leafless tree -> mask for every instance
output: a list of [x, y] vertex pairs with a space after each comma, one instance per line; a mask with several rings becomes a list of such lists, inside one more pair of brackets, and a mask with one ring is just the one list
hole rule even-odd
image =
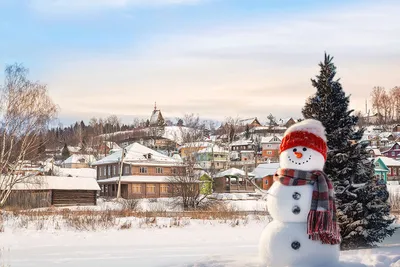
[[49, 123], [54, 119], [57, 113], [57, 108], [49, 96], [47, 90], [46, 86], [38, 82], [32, 82], [27, 78], [28, 70], [19, 64], [15, 64], [6, 67], [4, 84], [1, 88], [0, 101], [0, 166], [1, 170], [0, 187], [0, 207], [4, 205], [11, 192], [15, 184], [23, 182], [28, 176], [16, 173], [22, 165], [28, 154], [38, 149], [38, 139], [48, 128]]
[[381, 108], [382, 106], [384, 124], [386, 125], [392, 121], [393, 117], [393, 113], [394, 109], [393, 100], [391, 96], [385, 91], [383, 91], [381, 97]]
[[201, 194], [200, 190], [201, 184], [204, 182], [200, 180], [202, 173], [198, 168], [196, 157], [186, 157], [181, 163], [176, 165], [174, 169], [174, 173], [168, 178], [169, 183], [173, 184], [173, 196], [176, 197], [174, 204], [182, 206], [184, 210], [193, 209], [197, 209], [202, 203], [206, 198], [209, 194]]
[[355, 111], [355, 114], [358, 118], [357, 126], [361, 128], [366, 126], [367, 123], [361, 111], [357, 111], [356, 113]]
[[398, 123], [400, 120], [400, 88], [398, 85], [390, 90], [390, 96], [392, 100], [393, 104], [393, 108], [394, 118]]
[[[383, 114], [382, 98], [385, 98], [382, 96], [386, 93], [384, 87], [383, 87], [378, 86], [374, 87], [371, 93], [371, 99], [373, 110], [379, 115], [383, 115], [382, 112]], [[381, 123], [380, 121], [379, 123]]]

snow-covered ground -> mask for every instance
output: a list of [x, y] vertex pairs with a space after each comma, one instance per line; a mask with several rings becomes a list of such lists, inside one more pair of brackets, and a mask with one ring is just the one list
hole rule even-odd
[[[16, 267], [71, 266], [80, 267], [94, 266], [98, 267], [107, 266], [142, 266], [195, 266], [199, 267], [246, 266], [259, 266], [257, 251], [257, 245], [260, 233], [268, 222], [264, 219], [256, 219], [240, 220], [235, 223], [215, 220], [189, 220], [181, 219], [181, 225], [177, 226], [171, 218], [159, 218], [153, 223], [140, 225], [141, 219], [135, 218], [124, 218], [132, 221], [132, 227], [124, 230], [74, 231], [68, 228], [39, 230], [29, 227], [22, 229], [13, 227], [12, 224], [6, 224], [4, 233], [0, 233], [0, 267]], [[340, 266], [347, 267], [374, 266], [379, 267], [400, 267], [400, 232], [398, 231], [393, 237], [386, 239], [381, 248], [342, 252]]]

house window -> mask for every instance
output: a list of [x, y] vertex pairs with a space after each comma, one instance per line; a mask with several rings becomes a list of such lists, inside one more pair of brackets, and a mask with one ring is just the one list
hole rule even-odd
[[265, 184], [268, 185], [268, 180], [265, 180]]
[[250, 149], [253, 147], [250, 145], [248, 145], [247, 148]]
[[397, 175], [397, 168], [393, 168], [393, 175]]
[[130, 174], [130, 167], [131, 166], [128, 165], [124, 166], [124, 174]]
[[379, 167], [379, 163], [377, 161], [375, 164], [375, 167]]
[[101, 168], [103, 169], [103, 176], [106, 176], [106, 167]]
[[268, 156], [269, 155], [272, 155], [272, 151], [267, 151]]
[[155, 194], [155, 185], [153, 184], [147, 184], [146, 187], [146, 193], [151, 194]]
[[166, 194], [164, 193], [168, 193], [168, 188], [170, 187], [166, 184], [161, 184], [160, 187], [160, 192]]
[[176, 175], [177, 173], [177, 169], [176, 168], [172, 168], [171, 171], [172, 174]]
[[162, 174], [163, 172], [163, 168], [159, 167], [156, 167], [156, 173], [158, 174]]
[[389, 174], [392, 174], [392, 169], [393, 168], [389, 167]]
[[396, 149], [399, 149], [399, 145], [396, 145]]
[[268, 144], [267, 147], [270, 148], [271, 146], [271, 144]]
[[111, 176], [111, 166], [107, 166], [107, 172], [108, 176]]
[[140, 167], [139, 172], [143, 174], [147, 174], [148, 172], [148, 171], [147, 167]]
[[221, 164], [217, 163], [216, 166], [219, 167], [220, 165]]
[[395, 152], [391, 152], [391, 155], [394, 156], [395, 156]]
[[132, 184], [132, 192], [135, 193], [141, 193], [141, 185], [139, 184], [140, 185], [136, 184]]
[[116, 175], [116, 167], [117, 166], [113, 165], [113, 175]]

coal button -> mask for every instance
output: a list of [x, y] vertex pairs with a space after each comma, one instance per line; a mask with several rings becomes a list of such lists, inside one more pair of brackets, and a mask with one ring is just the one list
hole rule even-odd
[[294, 198], [292, 199], [299, 200], [301, 196], [301, 194], [297, 192], [296, 192], [294, 192], [292, 196]]
[[300, 243], [297, 241], [293, 241], [295, 242], [292, 242], [291, 246], [294, 250], [298, 250], [300, 247]]
[[292, 212], [295, 214], [299, 214], [300, 212], [300, 207], [296, 206], [295, 205], [292, 209]]

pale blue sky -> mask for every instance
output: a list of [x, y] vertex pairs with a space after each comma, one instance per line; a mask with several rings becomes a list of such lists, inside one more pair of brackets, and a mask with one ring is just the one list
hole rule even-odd
[[346, 92], [351, 93], [352, 107], [364, 110], [364, 102], [373, 86], [380, 85], [389, 88], [400, 84], [400, 25], [397, 20], [400, 9], [400, 1], [376, 1], [258, 0], [250, 1], [240, 0], [43, 0], [0, 0], [0, 66], [19, 61], [31, 70], [31, 77], [47, 83], [51, 95], [60, 108], [60, 120], [66, 123], [79, 119], [86, 120], [93, 116], [119, 115], [128, 121], [134, 116], [149, 116], [155, 101], [167, 117], [174, 117], [193, 112], [207, 118], [222, 119], [227, 116], [254, 117], [265, 119], [270, 112], [279, 117], [298, 116], [306, 98], [315, 91], [308, 80], [318, 72], [318, 63], [322, 58], [325, 50], [333, 55]]

